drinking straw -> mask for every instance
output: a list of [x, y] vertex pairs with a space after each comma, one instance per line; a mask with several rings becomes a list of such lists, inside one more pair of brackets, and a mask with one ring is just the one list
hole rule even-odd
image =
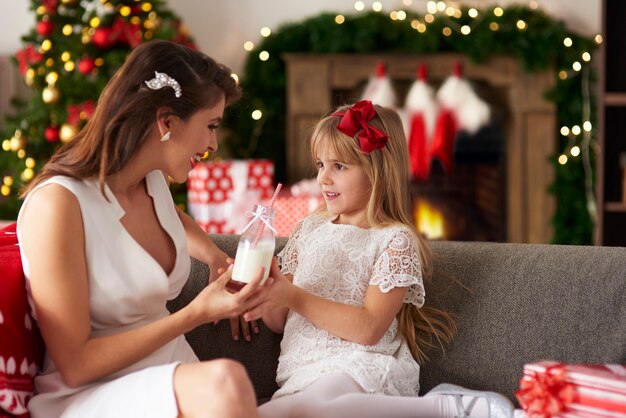
[[[271, 199], [269, 204], [268, 211], [271, 210], [280, 191], [282, 187], [282, 183], [278, 183], [274, 193]], [[263, 231], [264, 229], [265, 223], [263, 222], [260, 227], [255, 238], [255, 240], [253, 246], [256, 247]]]

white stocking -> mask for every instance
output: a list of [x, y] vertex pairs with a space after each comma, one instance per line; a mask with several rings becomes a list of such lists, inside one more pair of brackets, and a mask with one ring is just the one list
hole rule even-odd
[[282, 397], [271, 401], [259, 407], [260, 418], [379, 418], [383, 417], [392, 418], [424, 418], [441, 417], [445, 418], [457, 415], [457, 410], [452, 397], [444, 395], [439, 396], [417, 397], [390, 396], [379, 394], [367, 394], [350, 376], [343, 374], [336, 374], [323, 377], [319, 379], [299, 393]]

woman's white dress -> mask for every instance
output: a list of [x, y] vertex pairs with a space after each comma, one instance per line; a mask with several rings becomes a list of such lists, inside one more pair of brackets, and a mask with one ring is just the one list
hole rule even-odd
[[[397, 286], [409, 287], [404, 301], [420, 307], [424, 304], [424, 291], [419, 260], [413, 235], [405, 226], [395, 226], [379, 229], [364, 229], [350, 225], [334, 224], [332, 219], [315, 213], [297, 224], [279, 258], [282, 271], [287, 274], [292, 274], [296, 285], [324, 298], [355, 306], [362, 306], [366, 290], [371, 285], [378, 286], [384, 293]], [[280, 387], [273, 399], [300, 391], [320, 377], [336, 373], [349, 374], [366, 392], [408, 396], [418, 395], [419, 387], [419, 366], [412, 357], [405, 341], [399, 332], [396, 319], [382, 338], [376, 345], [364, 345], [341, 339], [318, 327], [297, 313], [290, 311], [287, 317], [276, 379]]]
[[[172, 200], [166, 180], [160, 171], [152, 171], [146, 178], [147, 190], [153, 201], [158, 220], [175, 244], [176, 260], [173, 270], [168, 276], [161, 267], [129, 234], [120, 221], [125, 212], [107, 186], [106, 191], [109, 201], [101, 194], [97, 180], [79, 180], [61, 176], [54, 177], [39, 185], [35, 190], [52, 183], [61, 185], [73, 193], [79, 202], [85, 234], [85, 249], [88, 272], [91, 329], [94, 337], [111, 335], [139, 327], [169, 315], [165, 303], [179, 294], [189, 275], [190, 263], [185, 232]], [[27, 405], [32, 417], [176, 417], [178, 413], [173, 387], [173, 375], [176, 364], [199, 361], [183, 336], [179, 336], [144, 359], [104, 379], [76, 388], [66, 386], [49, 354], [45, 354], [43, 369], [35, 379], [35, 395]], [[22, 251], [22, 258], [31, 308], [36, 316], [30, 293], [28, 260]], [[18, 215], [18, 240], [21, 234]], [[22, 207], [29, 203], [27, 197]]]

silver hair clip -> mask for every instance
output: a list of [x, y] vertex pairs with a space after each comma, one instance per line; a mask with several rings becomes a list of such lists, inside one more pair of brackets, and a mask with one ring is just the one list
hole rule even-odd
[[181, 88], [178, 82], [167, 74], [155, 71], [155, 78], [145, 81], [146, 85], [153, 90], [158, 90], [164, 87], [168, 86], [174, 89], [176, 98], [178, 98], [182, 96]]

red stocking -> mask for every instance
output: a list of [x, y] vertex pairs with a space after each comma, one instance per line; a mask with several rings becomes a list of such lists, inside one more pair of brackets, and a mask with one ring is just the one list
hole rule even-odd
[[417, 113], [412, 116], [410, 129], [409, 146], [409, 161], [412, 175], [419, 180], [424, 180], [428, 179], [430, 168], [430, 155], [428, 147], [424, 117], [421, 113]]
[[453, 113], [447, 109], [441, 109], [437, 119], [434, 135], [432, 149], [432, 158], [438, 158], [447, 173], [452, 173], [454, 166], [454, 145], [456, 134], [458, 129], [456, 119]]

